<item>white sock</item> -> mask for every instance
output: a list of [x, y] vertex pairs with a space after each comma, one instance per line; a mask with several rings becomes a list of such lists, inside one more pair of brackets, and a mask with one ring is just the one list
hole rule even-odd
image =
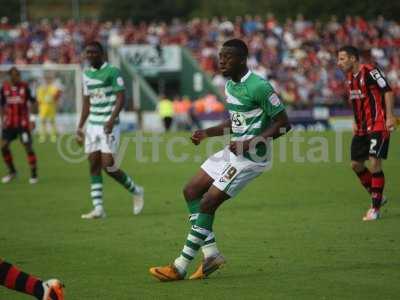
[[175, 266], [178, 270], [180, 274], [185, 275], [186, 273], [187, 268], [190, 263], [190, 261], [181, 255], [179, 257], [175, 259], [174, 264]]
[[218, 250], [216, 242], [211, 244], [205, 245], [201, 248], [205, 258], [207, 258], [218, 255], [219, 254], [219, 250]]
[[96, 212], [100, 213], [104, 212], [104, 207], [101, 205], [96, 205], [94, 209]]
[[211, 232], [207, 237], [205, 241], [205, 244], [201, 247], [204, 257], [206, 258], [218, 255], [219, 253], [219, 249], [218, 251], [217, 245], [215, 241], [213, 243], [207, 244], [207, 242], [213, 239], [215, 239], [215, 236], [213, 232]]

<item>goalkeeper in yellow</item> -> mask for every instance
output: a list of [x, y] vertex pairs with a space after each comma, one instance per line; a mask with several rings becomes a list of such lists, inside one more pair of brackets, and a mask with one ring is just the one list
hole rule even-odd
[[37, 92], [37, 99], [39, 111], [40, 125], [39, 138], [39, 142], [42, 143], [46, 141], [48, 133], [47, 126], [49, 123], [50, 127], [50, 138], [51, 142], [56, 142], [57, 136], [57, 132], [55, 118], [57, 110], [57, 104], [61, 95], [61, 90], [56, 84], [53, 77], [51, 73], [46, 73], [44, 77], [44, 82], [38, 87]]

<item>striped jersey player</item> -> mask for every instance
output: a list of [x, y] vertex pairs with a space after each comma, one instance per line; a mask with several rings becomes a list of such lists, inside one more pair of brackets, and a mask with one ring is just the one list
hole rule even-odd
[[220, 69], [223, 75], [230, 78], [226, 86], [227, 107], [230, 114], [230, 118], [218, 126], [196, 131], [192, 136], [192, 142], [196, 145], [208, 137], [220, 136], [230, 132], [231, 140], [229, 146], [213, 155], [205, 161], [198, 172], [185, 187], [183, 191], [190, 215], [189, 219], [192, 226], [189, 231], [185, 245], [177, 258], [170, 265], [150, 268], [150, 274], [162, 281], [180, 280], [185, 278], [188, 266], [193, 260], [197, 252], [201, 249], [205, 259], [189, 279], [201, 279], [207, 277], [226, 262], [217, 246], [214, 232], [212, 228], [216, 210], [223, 202], [233, 197], [251, 181], [265, 170], [269, 163], [268, 151], [269, 147], [268, 141], [278, 137], [290, 129], [288, 118], [283, 105], [269, 83], [247, 69], [248, 48], [242, 40], [234, 39], [225, 42], [220, 52]]
[[[86, 48], [86, 55], [91, 67], [83, 73], [83, 90], [84, 98], [81, 116], [77, 131], [77, 142], [85, 145], [85, 151], [88, 155], [90, 167], [91, 181], [91, 194], [93, 209], [89, 213], [81, 215], [83, 219], [89, 219], [103, 218], [106, 216], [103, 204], [103, 187], [102, 170], [126, 188], [133, 196], [133, 214], [139, 214], [143, 207], [143, 188], [135, 184], [130, 176], [116, 166], [114, 157], [117, 152], [120, 137], [119, 120], [119, 114], [123, 107], [124, 101], [124, 83], [119, 69], [104, 61], [104, 52], [101, 44], [95, 41], [88, 44]], [[83, 127], [88, 118], [88, 124], [85, 133]]]
[[[359, 54], [358, 49], [352, 46], [344, 46], [338, 50], [338, 65], [347, 77], [347, 84], [349, 100], [353, 108], [354, 116], [353, 132], [354, 134], [351, 145], [351, 164], [352, 168], [371, 197], [371, 206], [363, 218], [364, 221], [373, 221], [378, 219], [381, 215], [380, 208], [387, 201], [383, 195], [385, 183], [385, 178], [383, 170], [382, 160], [386, 159], [388, 155], [390, 136], [390, 131], [393, 130], [396, 123], [393, 106], [394, 100], [394, 96], [390, 86], [382, 72], [376, 66], [367, 64], [361, 64], [359, 60]], [[366, 160], [370, 162], [369, 168], [365, 164]]]

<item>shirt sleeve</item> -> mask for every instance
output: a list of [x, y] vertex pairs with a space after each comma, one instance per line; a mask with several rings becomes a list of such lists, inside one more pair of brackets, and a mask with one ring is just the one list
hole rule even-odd
[[124, 81], [122, 77], [121, 73], [119, 69], [115, 68], [115, 72], [114, 70], [112, 77], [112, 86], [113, 92], [118, 92], [123, 91], [125, 90]]
[[276, 93], [273, 88], [269, 83], [265, 81], [265, 83], [259, 85], [257, 89], [256, 90], [256, 97], [257, 101], [260, 105], [261, 108], [266, 112], [268, 116], [272, 118], [278, 114], [279, 113], [285, 110], [285, 106], [284, 105], [277, 94]]
[[368, 74], [366, 80], [366, 84], [369, 85], [377, 85], [377, 86], [380, 90], [384, 92], [391, 91], [391, 88], [387, 80], [383, 74], [382, 71], [377, 68], [373, 68], [375, 69], [371, 69]]

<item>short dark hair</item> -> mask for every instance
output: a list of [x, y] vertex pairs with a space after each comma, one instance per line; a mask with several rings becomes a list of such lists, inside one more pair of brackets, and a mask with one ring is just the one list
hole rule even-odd
[[354, 56], [358, 62], [359, 58], [359, 51], [356, 47], [349, 45], [347, 45], [342, 47], [338, 50], [338, 54], [340, 52], [345, 52], [350, 56]]
[[102, 44], [98, 41], [91, 41], [87, 43], [86, 46], [87, 47], [91, 46], [95, 47], [102, 53], [104, 53], [104, 48]]
[[20, 73], [19, 69], [15, 66], [13, 66], [8, 70], [8, 74], [10, 74], [14, 71], [18, 73]]
[[223, 43], [223, 47], [231, 47], [236, 49], [241, 57], [246, 58], [248, 57], [248, 48], [246, 44], [243, 40], [234, 38], [236, 39], [231, 39], [226, 41]]

